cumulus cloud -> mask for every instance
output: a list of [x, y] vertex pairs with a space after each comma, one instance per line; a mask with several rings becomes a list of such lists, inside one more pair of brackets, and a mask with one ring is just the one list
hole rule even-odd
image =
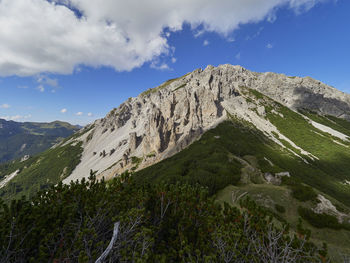
[[83, 114], [83, 112], [77, 112], [76, 115], [78, 116], [82, 116]]
[[203, 46], [207, 46], [211, 43], [207, 40], [204, 40], [203, 42]]
[[5, 103], [5, 104], [0, 105], [0, 108], [5, 109], [7, 109], [11, 107], [10, 105]]
[[269, 42], [266, 46], [266, 48], [271, 49], [273, 48], [273, 45], [270, 43]]
[[90, 111], [87, 115], [88, 117], [92, 117], [93, 115]]
[[68, 109], [64, 108], [59, 112], [64, 113], [68, 112], [67, 111], [67, 110]]
[[292, 9], [297, 13], [310, 9], [316, 4], [328, 0], [216, 0], [169, 0], [165, 1], [153, 0], [90, 0], [0, 0], [0, 76], [7, 76], [11, 75], [28, 76], [43, 73], [49, 73], [70, 74], [81, 65], [96, 67], [104, 66], [111, 67], [118, 71], [131, 70], [153, 60], [161, 55], [168, 55], [171, 48], [168, 43], [168, 38], [172, 32], [181, 30], [184, 23], [188, 23], [194, 32], [216, 32], [228, 38], [230, 33], [237, 29], [239, 25], [274, 18], [278, 8], [285, 7]]

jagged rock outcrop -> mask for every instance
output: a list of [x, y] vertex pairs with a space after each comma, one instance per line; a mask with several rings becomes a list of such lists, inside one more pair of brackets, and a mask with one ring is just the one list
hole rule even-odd
[[[350, 95], [344, 93], [311, 78], [289, 77], [282, 74], [252, 72], [239, 66], [223, 65], [217, 67], [209, 66], [204, 70], [198, 69], [180, 78], [168, 81], [160, 86], [146, 91], [135, 98], [131, 98], [109, 113], [105, 118], [95, 121], [91, 130], [79, 138], [85, 143], [81, 162], [69, 177], [63, 181], [66, 182], [88, 176], [90, 169], [98, 172], [99, 176], [110, 177], [120, 173], [126, 169], [139, 169], [159, 161], [180, 151], [202, 135], [207, 130], [233, 115], [251, 122], [278, 143], [278, 139], [271, 134], [277, 134], [278, 130], [264, 118], [265, 112], [264, 106], [246, 99], [245, 93], [247, 89], [254, 89], [293, 109], [304, 108], [324, 114], [350, 119]], [[113, 154], [102, 157], [92, 152], [110, 152], [113, 148]], [[140, 161], [136, 163], [130, 159], [134, 156], [138, 157]], [[92, 138], [86, 139], [93, 132]]]

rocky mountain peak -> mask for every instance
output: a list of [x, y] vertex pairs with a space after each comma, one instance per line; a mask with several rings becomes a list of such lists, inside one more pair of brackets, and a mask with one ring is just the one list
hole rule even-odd
[[250, 71], [240, 66], [234, 66], [226, 64], [216, 67], [209, 65], [204, 70], [198, 69], [179, 78], [169, 80], [157, 87], [143, 92], [137, 97], [129, 99], [118, 107], [109, 112], [105, 118], [96, 121], [85, 134], [78, 139], [84, 142], [84, 149], [81, 162], [65, 181], [75, 180], [89, 175], [90, 170], [98, 171], [99, 176], [111, 177], [127, 169], [139, 169], [155, 163], [180, 151], [202, 135], [205, 131], [214, 127], [231, 116], [235, 116], [250, 122], [278, 143], [279, 139], [273, 134], [278, 134], [278, 130], [264, 118], [265, 106], [270, 102], [262, 97], [259, 101], [257, 96], [251, 97], [251, 91], [255, 90], [284, 105], [294, 110], [302, 108], [329, 115], [350, 119], [350, 95], [346, 94], [309, 77], [290, 77], [282, 74], [270, 73], [258, 73]]

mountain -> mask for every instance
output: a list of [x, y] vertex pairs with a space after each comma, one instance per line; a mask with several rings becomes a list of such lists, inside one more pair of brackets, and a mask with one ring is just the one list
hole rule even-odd
[[155, 88], [147, 90], [135, 98], [131, 98], [107, 114], [105, 118], [97, 120], [43, 153], [22, 162], [8, 163], [0, 166], [0, 195], [6, 200], [17, 198], [24, 194], [31, 196], [40, 189], [45, 189], [61, 181], [65, 183], [86, 178], [91, 174], [110, 179], [130, 170], [139, 185], [165, 182], [184, 182], [194, 185], [199, 184], [208, 188], [209, 193], [219, 202], [226, 202], [235, 207], [242, 197], [248, 195], [261, 205], [271, 210], [277, 217], [287, 221], [293, 229], [297, 229], [300, 217], [312, 232], [312, 240], [319, 244], [326, 240], [334, 254], [350, 253], [348, 246], [350, 242], [350, 96], [309, 77], [292, 77], [281, 74], [252, 72], [239, 66], [223, 65], [217, 67], [209, 66], [205, 70], [198, 69], [179, 78], [170, 80]]
[[21, 122], [7, 121], [0, 118], [0, 164], [11, 160], [23, 158], [28, 158], [28, 155], [34, 155], [42, 152], [57, 143], [64, 138], [69, 136], [78, 130], [79, 128], [68, 123], [59, 121], [55, 121], [50, 123]]
[[[109, 178], [128, 169], [134, 168], [132, 157], [143, 159], [138, 164], [137, 170], [146, 167], [170, 156], [180, 151], [197, 139], [206, 131], [214, 127], [233, 116], [252, 124], [270, 139], [282, 147], [287, 143], [295, 148], [294, 153], [300, 152], [309, 158], [318, 158], [305, 150], [282, 130], [286, 127], [282, 122], [280, 127], [274, 122], [280, 122], [286, 119], [282, 117], [284, 111], [289, 109], [293, 111], [302, 110], [342, 120], [350, 120], [350, 95], [341, 92], [316, 80], [309, 78], [290, 77], [272, 73], [255, 73], [238, 66], [223, 65], [216, 68], [209, 66], [204, 70], [197, 70], [177, 79], [172, 79], [153, 89], [147, 90], [135, 98], [130, 99], [109, 113], [105, 118], [98, 120], [93, 124], [91, 129], [78, 139], [84, 143], [84, 149], [81, 162], [65, 181], [80, 179], [89, 174], [90, 169], [96, 171], [99, 176]], [[309, 123], [320, 132], [329, 132], [341, 142], [345, 139], [346, 135], [333, 128], [335, 124], [331, 118], [328, 122], [331, 127], [325, 127], [306, 115], [297, 114], [305, 119], [305, 124]]]

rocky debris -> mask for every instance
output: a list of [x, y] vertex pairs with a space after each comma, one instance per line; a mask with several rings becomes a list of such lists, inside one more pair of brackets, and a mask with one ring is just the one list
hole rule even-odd
[[[285, 140], [296, 149], [313, 159], [317, 158], [302, 149], [280, 133], [265, 117], [265, 107], [255, 100], [247, 99], [245, 92], [250, 89], [254, 89], [293, 109], [301, 108], [348, 119], [350, 120], [350, 96], [320, 82], [310, 78], [289, 77], [282, 74], [252, 72], [240, 66], [222, 65], [217, 67], [209, 66], [204, 70], [198, 69], [182, 77], [168, 81], [157, 87], [146, 91], [135, 98], [130, 98], [119, 106], [111, 111], [105, 118], [95, 121], [93, 128], [93, 135], [91, 139], [86, 141], [87, 134], [83, 134], [79, 139], [83, 142], [84, 149], [80, 163], [73, 172], [64, 182], [88, 176], [90, 169], [101, 171], [98, 175], [109, 178], [133, 167], [128, 160], [130, 156], [142, 157], [152, 153], [156, 155], [151, 158], [144, 158], [138, 169], [151, 165], [180, 151], [199, 138], [206, 131], [232, 116], [248, 121], [254, 125], [282, 147], [286, 147], [279, 140]], [[106, 155], [102, 158], [92, 152], [99, 153], [106, 149], [115, 149], [112, 155]], [[104, 132], [107, 128], [111, 132]], [[111, 169], [105, 170], [113, 165]]]
[[265, 160], [268, 162], [270, 166], [274, 166], [275, 165], [271, 162], [272, 161], [267, 158], [265, 156], [264, 159]]
[[275, 173], [274, 175], [270, 173], [266, 173], [265, 172], [264, 177], [267, 183], [273, 184], [276, 185], [280, 185], [282, 182], [282, 177], [290, 177], [290, 173], [288, 172], [281, 172], [279, 173]]
[[128, 163], [129, 162], [128, 155], [126, 154], [124, 154], [122, 160], [122, 166], [125, 167]]
[[127, 144], [128, 141], [125, 139], [121, 141], [120, 141], [118, 145], [118, 147], [122, 147], [120, 146]]
[[21, 158], [20, 162], [23, 162], [29, 159], [30, 157], [30, 155], [25, 155]]
[[342, 140], [348, 141], [349, 137], [348, 136], [329, 127], [324, 125], [311, 120], [308, 121], [316, 128], [320, 130], [338, 138]]
[[288, 171], [286, 172], [275, 173], [275, 177], [279, 178], [286, 177], [284, 176], [289, 177], [290, 177], [290, 173]]
[[3, 177], [5, 178], [1, 181], [0, 182], [0, 188], [2, 188], [9, 182], [17, 175], [19, 174], [20, 170], [17, 170], [12, 173]]
[[264, 177], [267, 183], [276, 184], [277, 184], [276, 179], [274, 175], [270, 173], [264, 173]]
[[258, 105], [257, 110], [258, 115], [263, 116], [265, 116], [265, 107], [263, 106], [259, 106]]
[[133, 132], [128, 135], [130, 135], [129, 144], [129, 148], [131, 152], [135, 151], [137, 147], [137, 137], [136, 132]]
[[336, 216], [339, 222], [342, 223], [345, 219], [349, 219], [349, 215], [339, 212], [336, 207], [332, 204], [333, 203], [322, 195], [320, 193], [317, 198], [319, 201], [319, 202], [316, 207], [316, 208], [313, 209], [314, 212], [320, 214], [324, 213]]
[[62, 172], [60, 176], [61, 179], [65, 178], [67, 175], [68, 167], [65, 167]]

